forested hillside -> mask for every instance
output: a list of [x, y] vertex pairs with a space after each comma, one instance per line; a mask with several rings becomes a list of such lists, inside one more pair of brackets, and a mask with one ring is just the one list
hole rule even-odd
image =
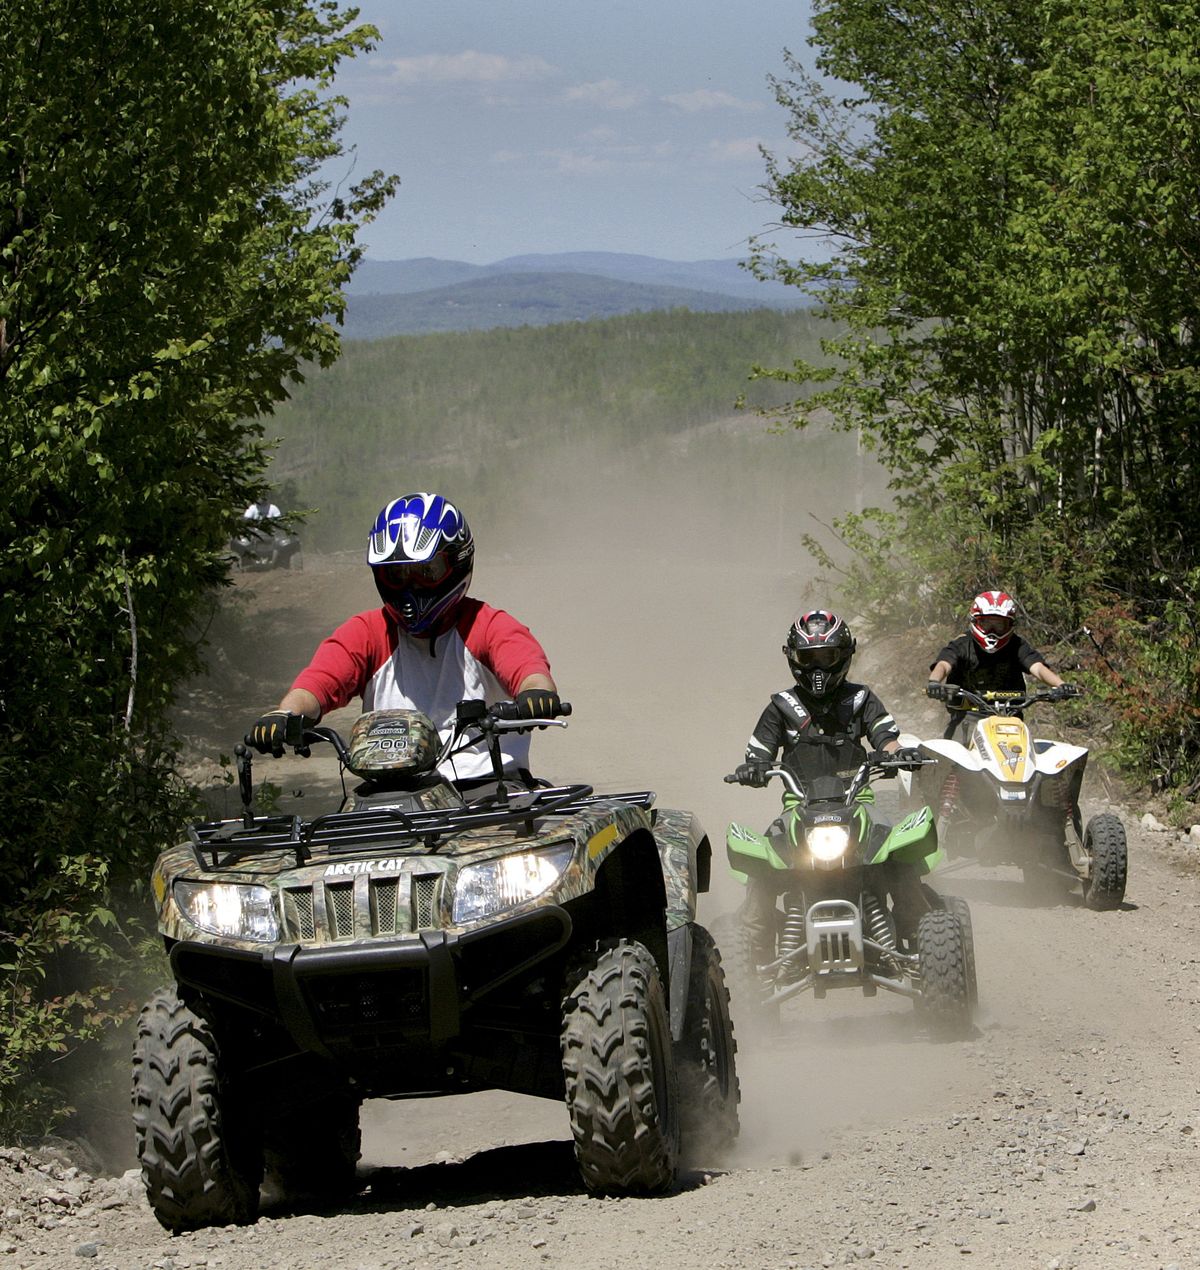
[[[542, 479], [553, 470], [545, 497], [556, 505], [599, 497], [597, 479], [642, 476], [650, 447], [730, 416], [743, 392], [749, 404], [741, 427], [710, 436], [698, 432], [693, 444], [711, 447], [714, 467], [753, 498], [755, 480], [813, 481], [814, 439], [801, 446], [776, 438], [769, 450], [752, 450], [768, 426], [752, 407], [779, 404], [790, 394], [785, 386], [750, 379], [754, 362], [820, 356], [813, 318], [805, 313], [698, 314], [679, 311], [644, 314], [585, 324], [407, 337], [347, 345], [339, 364], [309, 378], [276, 413], [271, 430], [281, 438], [274, 469], [275, 484], [288, 506], [316, 508], [304, 534], [316, 548], [357, 547], [380, 504], [391, 492], [434, 486], [480, 503], [502, 493], [510, 482]], [[666, 466], [655, 478], [668, 493], [674, 476]]]
[[[662, 284], [647, 285], [584, 273], [523, 271], [479, 277], [434, 289], [404, 294], [355, 294], [349, 299], [344, 330], [349, 339], [375, 339], [397, 334], [471, 330], [589, 321], [630, 313], [682, 309], [698, 312], [728, 312], [767, 306], [766, 297], [741, 297]], [[798, 307], [803, 298], [794, 294], [792, 307]]]

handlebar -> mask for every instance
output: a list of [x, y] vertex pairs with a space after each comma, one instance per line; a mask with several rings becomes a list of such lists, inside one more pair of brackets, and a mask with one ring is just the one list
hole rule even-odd
[[1040, 703], [1057, 703], [1082, 697], [1081, 691], [1072, 685], [1063, 684], [1055, 687], [1036, 690], [1032, 693], [990, 690], [978, 693], [949, 683], [945, 687], [944, 704], [950, 709], [961, 709], [965, 703], [987, 714], [1008, 715]]
[[[517, 713], [517, 703], [510, 700], [487, 704], [481, 701], [461, 701], [457, 707], [452, 740], [473, 726], [482, 735], [493, 733], [521, 731], [550, 727], [567, 727], [566, 723], [560, 721], [561, 717], [571, 715], [573, 708], [569, 702], [562, 702], [555, 718], [528, 718]], [[289, 747], [298, 757], [311, 757], [311, 745], [320, 742], [330, 743], [341, 761], [346, 764], [349, 753], [345, 740], [335, 729], [327, 726], [315, 725], [304, 729], [298, 744]], [[254, 749], [251, 734], [247, 733], [240, 748]], [[269, 753], [257, 751], [271, 758]], [[283, 757], [281, 753], [273, 757]]]
[[[889, 754], [878, 753], [868, 758], [857, 770], [847, 785], [847, 802], [851, 801], [868, 782], [872, 775], [881, 774], [893, 775], [897, 771], [938, 764], [936, 758], [923, 756], [919, 759], [898, 759]], [[773, 777], [779, 778], [791, 794], [804, 801], [808, 800], [803, 786], [791, 771], [781, 766], [772, 766], [763, 770], [764, 785]], [[723, 777], [724, 783], [743, 784], [735, 772]]]

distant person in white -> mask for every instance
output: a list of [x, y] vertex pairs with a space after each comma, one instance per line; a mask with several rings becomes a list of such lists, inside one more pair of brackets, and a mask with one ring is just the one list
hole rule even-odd
[[279, 508], [265, 496], [248, 506], [243, 515], [243, 519], [254, 521], [271, 518], [278, 518], [282, 514]]

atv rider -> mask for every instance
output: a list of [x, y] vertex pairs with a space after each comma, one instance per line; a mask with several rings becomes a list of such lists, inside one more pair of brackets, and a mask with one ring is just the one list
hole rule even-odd
[[1025, 692], [1025, 673], [1050, 687], [1065, 687], [1064, 682], [1046, 663], [1043, 655], [1014, 630], [1017, 605], [1006, 592], [992, 590], [979, 593], [972, 602], [967, 632], [952, 639], [937, 655], [931, 666], [926, 692], [929, 697], [947, 703], [949, 718], [944, 734], [944, 739], [953, 739], [955, 731], [966, 721], [969, 710], [953, 706], [955, 686], [979, 693], [987, 691]]
[[[767, 784], [766, 772], [782, 750], [780, 763], [801, 782], [855, 772], [868, 757], [862, 742], [912, 763], [921, 762], [920, 751], [899, 748], [899, 728], [876, 694], [865, 685], [845, 681], [857, 644], [848, 626], [837, 614], [818, 608], [795, 618], [783, 646], [796, 687], [773, 694], [748, 741], [744, 762], [734, 771], [739, 783], [757, 787]], [[742, 913], [756, 966], [775, 960], [776, 889], [769, 880], [750, 877]], [[879, 879], [891, 894], [899, 934], [911, 939], [921, 916], [929, 908], [915, 871], [892, 861], [879, 867]], [[768, 828], [769, 836], [784, 836], [787, 811]]]
[[277, 505], [273, 503], [267, 493], [263, 492], [255, 501], [249, 505], [243, 513], [243, 520], [253, 522], [264, 520], [276, 520], [282, 516], [282, 512]]
[[[444, 741], [453, 729], [459, 700], [515, 700], [523, 718], [551, 718], [560, 713], [561, 704], [545, 652], [529, 630], [510, 615], [466, 594], [473, 572], [474, 542], [466, 519], [456, 506], [438, 494], [419, 492], [395, 498], [380, 511], [368, 538], [367, 557], [383, 606], [351, 617], [320, 644], [277, 707], [257, 719], [247, 740], [258, 752], [280, 755], [326, 713], [361, 695], [364, 711], [397, 708], [418, 709], [433, 719]], [[478, 788], [495, 778], [486, 747], [481, 743], [458, 752], [441, 766], [442, 773], [461, 787]], [[529, 734], [509, 731], [501, 737], [504, 774], [520, 776], [526, 785], [534, 784], [528, 770]]]

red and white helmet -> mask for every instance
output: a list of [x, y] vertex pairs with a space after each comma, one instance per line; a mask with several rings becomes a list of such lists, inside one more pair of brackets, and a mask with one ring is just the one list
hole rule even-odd
[[1016, 614], [1016, 603], [1006, 592], [994, 590], [980, 593], [974, 599], [970, 610], [969, 627], [970, 633], [983, 652], [994, 653], [1002, 648], [1011, 640]]

